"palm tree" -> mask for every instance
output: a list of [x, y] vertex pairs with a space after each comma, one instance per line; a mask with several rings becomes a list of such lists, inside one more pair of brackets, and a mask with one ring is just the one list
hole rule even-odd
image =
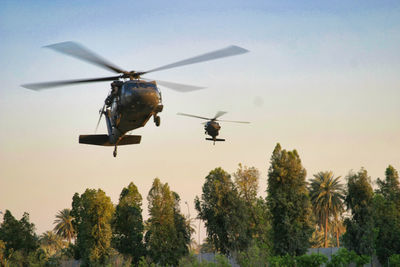
[[72, 221], [74, 220], [74, 216], [73, 218], [70, 213], [72, 211], [69, 209], [64, 209], [60, 211], [59, 211], [57, 215], [56, 214], [56, 219], [53, 224], [57, 224], [54, 228], [55, 233], [63, 238], [68, 240], [68, 243], [71, 243], [71, 241], [75, 236], [75, 230], [73, 226]]
[[53, 231], [45, 231], [40, 237], [40, 243], [42, 247], [46, 252], [50, 256], [55, 254], [58, 251], [63, 248], [65, 244], [63, 243], [66, 242], [62, 240], [60, 236], [56, 235]]
[[340, 216], [335, 216], [333, 221], [332, 222], [332, 234], [333, 232], [336, 236], [336, 243], [337, 247], [340, 247], [339, 236], [344, 233], [346, 229], [343, 222], [343, 218], [339, 215]]
[[[319, 248], [323, 246], [324, 246], [324, 229], [321, 227], [317, 225], [316, 225], [314, 229], [314, 231], [312, 235], [310, 241], [312, 249], [313, 248]], [[330, 245], [330, 241], [328, 238], [328, 245]]]
[[339, 181], [340, 177], [334, 178], [334, 174], [330, 171], [328, 172], [319, 172], [318, 174], [314, 175], [314, 179], [311, 179], [310, 188], [310, 194], [313, 205], [314, 212], [321, 226], [324, 225], [324, 247], [327, 247], [327, 240], [328, 226], [329, 220], [331, 216], [335, 217], [339, 214], [344, 210], [343, 205], [344, 196], [344, 192], [343, 185]]

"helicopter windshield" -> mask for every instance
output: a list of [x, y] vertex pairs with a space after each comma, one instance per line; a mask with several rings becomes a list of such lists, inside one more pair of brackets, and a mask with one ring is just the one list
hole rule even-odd
[[125, 88], [129, 90], [133, 89], [142, 88], [152, 88], [156, 90], [158, 90], [157, 86], [155, 84], [151, 83], [146, 83], [142, 82], [138, 83], [134, 82], [136, 83], [126, 83], [124, 86]]

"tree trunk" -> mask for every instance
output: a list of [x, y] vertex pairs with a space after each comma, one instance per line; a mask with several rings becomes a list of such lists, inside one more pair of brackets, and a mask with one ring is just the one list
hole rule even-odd
[[328, 215], [326, 211], [325, 216], [325, 227], [324, 231], [325, 229], [324, 234], [325, 239], [324, 242], [324, 247], [327, 248], [327, 233], [328, 219]]
[[340, 247], [339, 238], [339, 232], [337, 229], [336, 233], [337, 245], [337, 247]]

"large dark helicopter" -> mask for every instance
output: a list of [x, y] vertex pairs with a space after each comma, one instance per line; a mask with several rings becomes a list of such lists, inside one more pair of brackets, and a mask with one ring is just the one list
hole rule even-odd
[[251, 122], [243, 121], [239, 121], [221, 120], [217, 119], [228, 112], [220, 111], [218, 111], [214, 117], [212, 118], [201, 117], [199, 116], [183, 113], [178, 113], [176, 114], [180, 115], [197, 118], [201, 119], [208, 120], [208, 121], [204, 123], [204, 127], [205, 133], [206, 134], [212, 137], [213, 138], [206, 138], [206, 140], [213, 141], [215, 146], [215, 141], [225, 141], [225, 139], [217, 138], [216, 138], [219, 134], [219, 129], [220, 131], [221, 127], [217, 121], [225, 122], [244, 123], [249, 123]]
[[127, 135], [128, 131], [143, 127], [152, 116], [156, 125], [160, 126], [160, 118], [157, 114], [163, 110], [161, 94], [156, 84], [163, 86], [182, 92], [195, 91], [204, 87], [181, 84], [170, 82], [141, 78], [142, 75], [149, 73], [201, 62], [242, 54], [249, 51], [237, 46], [232, 46], [166, 65], [146, 71], [126, 71], [109, 62], [86, 48], [74, 42], [64, 42], [46, 46], [56, 51], [85, 61], [119, 74], [115, 76], [99, 78], [57, 81], [40, 83], [24, 84], [23, 87], [34, 90], [41, 90], [56, 87], [76, 84], [108, 81], [112, 81], [110, 94], [108, 95], [100, 112], [100, 116], [97, 124], [96, 131], [103, 114], [105, 116], [108, 134], [84, 135], [79, 135], [79, 143], [106, 146], [114, 146], [114, 158], [117, 154], [117, 146], [122, 145], [135, 144], [139, 144], [141, 140], [141, 136], [137, 135]]

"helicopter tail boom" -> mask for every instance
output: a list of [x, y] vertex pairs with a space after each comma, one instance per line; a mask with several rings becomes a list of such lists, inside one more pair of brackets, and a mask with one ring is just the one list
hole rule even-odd
[[[100, 135], [80, 135], [79, 138], [79, 143], [84, 144], [96, 145], [103, 146], [115, 146], [116, 144], [111, 144], [109, 140], [109, 136], [104, 134]], [[121, 138], [117, 144], [119, 146], [122, 145], [139, 144], [141, 140], [141, 136], [139, 135], [126, 135]]]

